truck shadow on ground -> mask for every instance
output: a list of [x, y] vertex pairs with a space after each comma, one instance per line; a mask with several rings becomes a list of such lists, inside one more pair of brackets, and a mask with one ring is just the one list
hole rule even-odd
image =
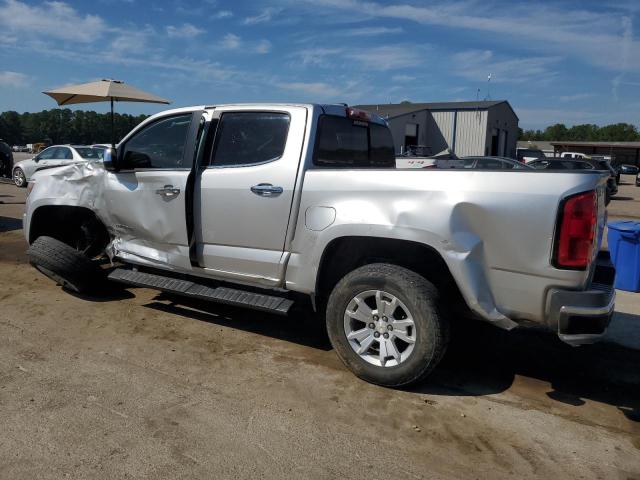
[[323, 323], [317, 319], [310, 308], [292, 307], [296, 309], [287, 316], [281, 316], [258, 311], [234, 307], [172, 295], [165, 293], [160, 293], [152, 302], [145, 305], [145, 307], [218, 325], [241, 330], [329, 352], [332, 348], [327, 336]]
[[[551, 332], [541, 329], [525, 328], [507, 332], [479, 322], [468, 322], [462, 333], [458, 327], [446, 356], [428, 381], [410, 390], [435, 395], [478, 396], [499, 393], [509, 389], [517, 376], [547, 382], [551, 389], [544, 394], [551, 400], [574, 406], [583, 406], [587, 399], [615, 406], [630, 420], [640, 423], [640, 351], [605, 342], [576, 348], [563, 343]], [[640, 321], [640, 315], [627, 315], [634, 317], [633, 321]]]
[[[612, 343], [603, 343], [575, 348], [562, 343], [553, 333], [542, 329], [525, 328], [507, 332], [478, 321], [463, 321], [455, 328], [448, 351], [441, 363], [427, 380], [405, 391], [423, 394], [457, 396], [480, 396], [501, 393], [511, 388], [516, 376], [547, 382], [550, 387], [547, 392], [541, 392], [539, 383], [530, 395], [544, 396], [540, 401], [551, 400], [578, 407], [590, 400], [615, 406], [631, 421], [640, 422], [640, 351], [631, 349]], [[307, 308], [301, 308], [285, 317], [204, 302], [166, 294], [160, 294], [144, 307], [214, 324], [242, 330], [329, 352], [331, 347], [322, 322]], [[632, 315], [631, 321], [640, 321], [640, 316]]]

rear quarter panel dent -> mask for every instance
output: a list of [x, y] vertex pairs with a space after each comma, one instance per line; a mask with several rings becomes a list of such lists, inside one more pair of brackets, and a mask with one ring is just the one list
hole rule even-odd
[[440, 254], [448, 266], [470, 308], [487, 320], [507, 326], [514, 326], [510, 319], [544, 320], [544, 298], [550, 285], [577, 289], [584, 283], [587, 273], [554, 269], [549, 262], [558, 206], [561, 198], [575, 192], [593, 189], [598, 182], [596, 176], [571, 174], [553, 175], [525, 172], [406, 171], [396, 170], [377, 171], [373, 170], [308, 170], [305, 175], [300, 211], [316, 206], [332, 206], [336, 212], [336, 220], [323, 231], [312, 231], [306, 227], [303, 216], [298, 219], [286, 279], [288, 288], [309, 293], [314, 291], [317, 272], [324, 250], [331, 241], [344, 236], [366, 236], [415, 241], [430, 246]]

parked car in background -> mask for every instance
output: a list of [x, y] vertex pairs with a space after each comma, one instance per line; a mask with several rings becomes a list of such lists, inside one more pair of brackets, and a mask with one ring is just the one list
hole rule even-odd
[[640, 186], [640, 171], [636, 176], [636, 180], [635, 182], [636, 186]]
[[618, 166], [618, 172], [621, 174], [637, 175], [639, 173], [639, 169], [637, 166], [631, 165], [623, 164]]
[[543, 151], [539, 149], [525, 148], [516, 148], [516, 156], [517, 160], [524, 163], [541, 158], [545, 158], [545, 155]]
[[589, 155], [585, 154], [581, 152], [563, 152], [558, 155], [558, 158], [575, 159], [581, 159], [590, 158]]
[[589, 158], [571, 158], [556, 157], [552, 158], [539, 159], [526, 164], [536, 169], [559, 170], [594, 170], [609, 174], [607, 181], [607, 204], [612, 196], [616, 195], [618, 191], [617, 176], [617, 172], [612, 168], [608, 162], [593, 160]]
[[13, 166], [13, 153], [11, 147], [5, 142], [0, 139], [0, 176], [5, 177], [10, 177]]
[[18, 162], [13, 166], [12, 175], [15, 185], [19, 187], [26, 187], [35, 172], [42, 169], [67, 165], [76, 162], [92, 160], [100, 160], [99, 151], [89, 146], [56, 145], [47, 148], [32, 158]]
[[533, 168], [523, 163], [510, 158], [493, 156], [479, 156], [475, 157], [463, 157], [464, 164], [463, 168], [468, 169], [497, 170], [508, 169], [506, 170], [517, 169], [530, 169]]
[[101, 160], [103, 158], [105, 150], [111, 147], [111, 145], [109, 144], [93, 144], [90, 146], [96, 150]]
[[611, 157], [609, 156], [596, 155], [586, 159], [588, 161], [594, 165], [597, 169], [608, 170], [615, 179], [617, 186], [620, 182], [620, 171], [611, 165]]

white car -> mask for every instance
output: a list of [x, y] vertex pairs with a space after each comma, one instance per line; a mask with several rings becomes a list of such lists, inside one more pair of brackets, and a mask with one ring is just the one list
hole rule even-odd
[[76, 162], [92, 160], [99, 160], [102, 158], [101, 154], [98, 150], [88, 146], [55, 145], [47, 148], [32, 158], [18, 162], [14, 165], [12, 173], [13, 180], [16, 186], [21, 187], [26, 187], [36, 171], [47, 168], [67, 165]]

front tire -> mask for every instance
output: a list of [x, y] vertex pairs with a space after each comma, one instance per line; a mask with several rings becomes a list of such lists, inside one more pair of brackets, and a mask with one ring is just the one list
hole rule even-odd
[[399, 387], [418, 382], [428, 376], [444, 355], [449, 337], [449, 325], [438, 307], [438, 290], [425, 278], [405, 268], [388, 264], [371, 264], [356, 269], [340, 280], [333, 290], [328, 301], [326, 316], [327, 329], [330, 341], [343, 363], [357, 376], [371, 383], [389, 387]]
[[27, 186], [27, 180], [23, 170], [20, 168], [15, 168], [13, 172], [13, 178], [14, 184], [18, 187], [22, 188]]
[[70, 246], [54, 238], [46, 236], [40, 236], [33, 242], [28, 251], [30, 263], [44, 275], [52, 279], [64, 288], [81, 294], [94, 292], [104, 283], [105, 275], [101, 268], [86, 255]]

